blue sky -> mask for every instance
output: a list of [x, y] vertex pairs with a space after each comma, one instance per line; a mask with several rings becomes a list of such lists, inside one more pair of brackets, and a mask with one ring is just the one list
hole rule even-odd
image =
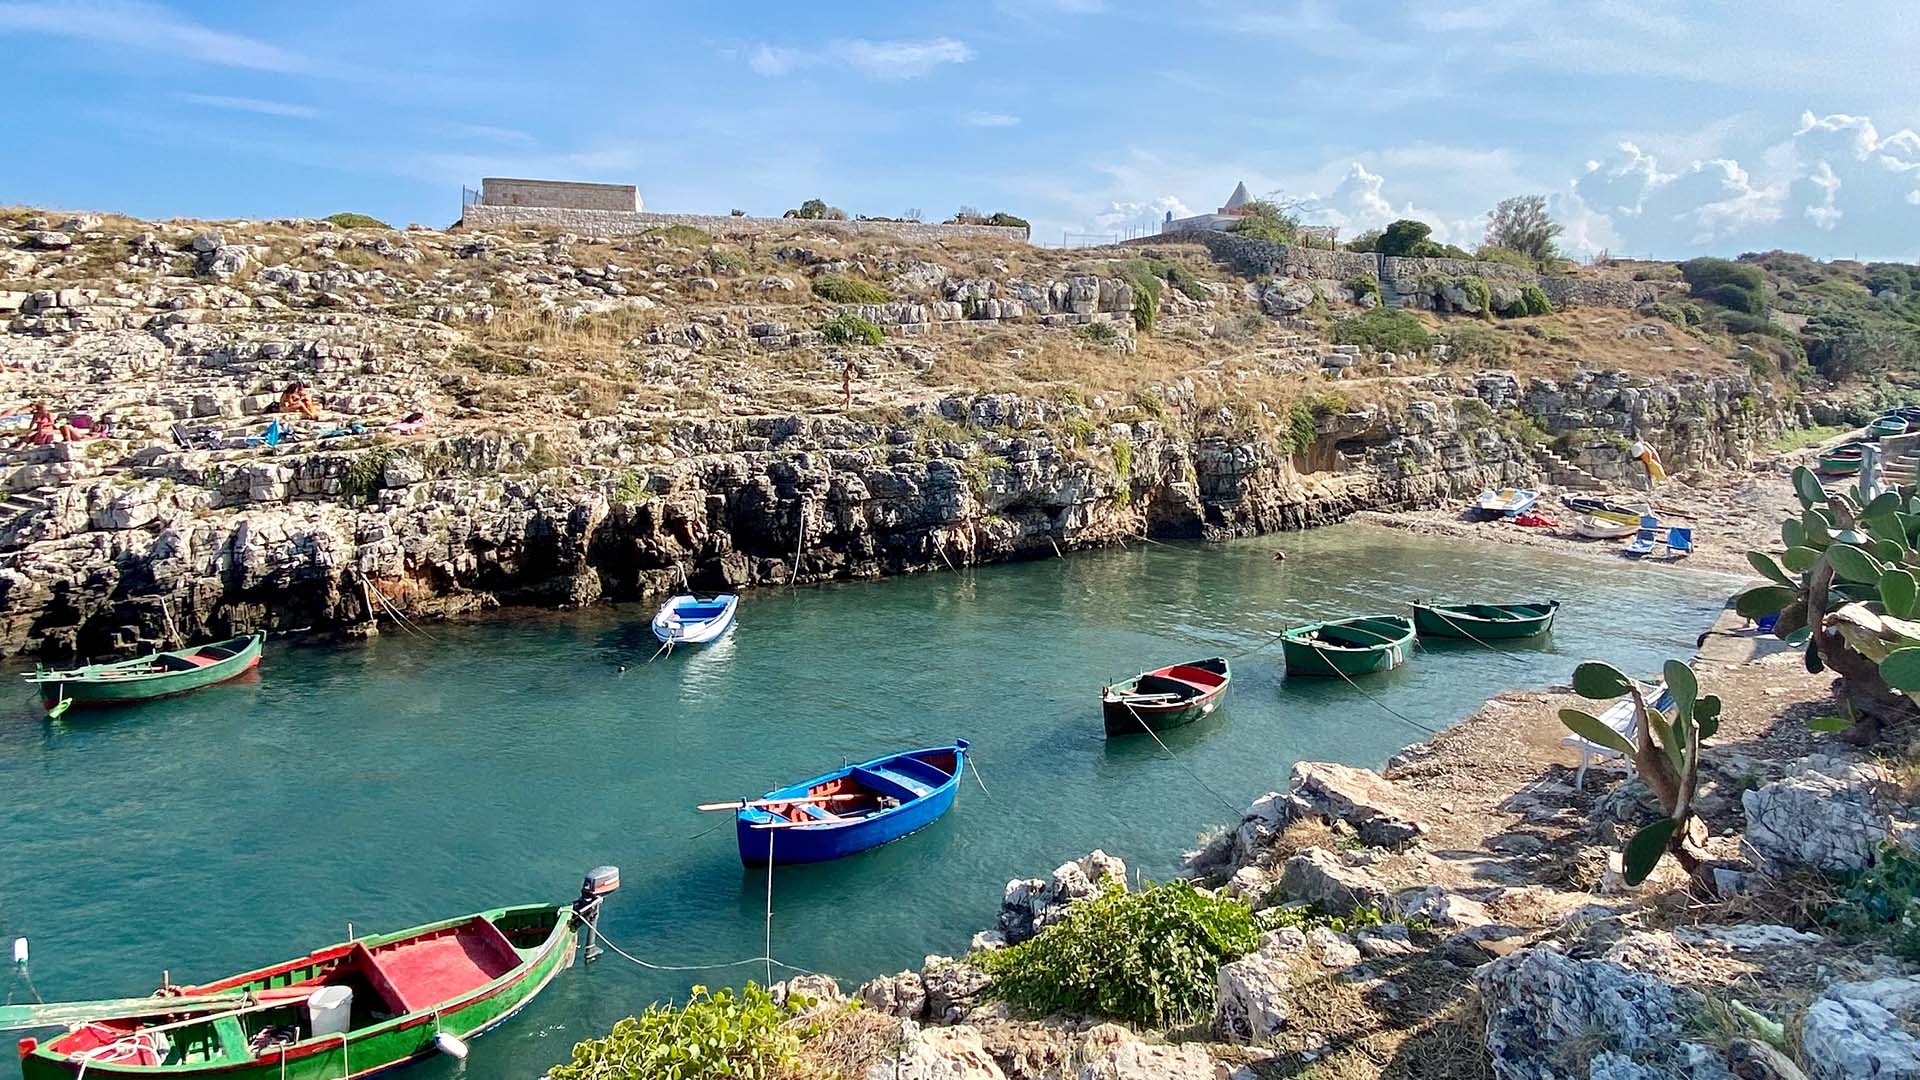
[[857, 214], [896, 215], [915, 207], [935, 221], [963, 204], [1029, 217], [1039, 240], [1152, 226], [1164, 213], [1212, 210], [1238, 181], [1306, 203], [1310, 218], [1354, 231], [1401, 216], [1421, 216], [1449, 241], [1476, 243], [1489, 205], [1506, 194], [1549, 194], [1574, 250], [1671, 256], [1785, 246], [1823, 256], [1920, 259], [1920, 20], [1911, 0], [1853, 0], [1824, 6], [1778, 0], [1479, 0], [1468, 2], [981, 0], [968, 4], [874, 2], [619, 4], [448, 3], [0, 2], [0, 89], [13, 124], [0, 145], [0, 201], [161, 217], [308, 216], [348, 209], [441, 226], [457, 217], [460, 186], [495, 174], [637, 183], [649, 209], [774, 214], [816, 195]]

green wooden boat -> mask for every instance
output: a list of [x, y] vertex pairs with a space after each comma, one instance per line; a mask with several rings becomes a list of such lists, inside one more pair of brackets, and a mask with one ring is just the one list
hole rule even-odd
[[59, 671], [41, 670], [25, 677], [37, 686], [46, 709], [64, 711], [68, 703], [85, 706], [128, 703], [188, 692], [231, 679], [258, 665], [265, 633], [254, 633], [170, 652], [156, 653], [126, 661]]
[[1303, 625], [1283, 631], [1281, 642], [1287, 675], [1357, 675], [1389, 670], [1403, 664], [1409, 655], [1415, 635], [1413, 621], [1405, 616], [1366, 616]]
[[1817, 471], [1823, 474], [1836, 476], [1856, 475], [1862, 467], [1863, 451], [1859, 442], [1850, 442], [1823, 452], [1818, 457]]
[[[78, 1074], [97, 1077], [217, 1077], [221, 1080], [337, 1080], [367, 1075], [443, 1052], [464, 1057], [468, 1039], [511, 1017], [572, 962], [578, 917], [570, 906], [546, 904], [501, 908], [323, 948], [304, 957], [200, 986], [163, 988], [162, 997], [99, 1004], [120, 1007], [112, 1016], [89, 1018], [84, 1004], [12, 1007], [78, 1026], [45, 1042], [21, 1041], [22, 1080], [70, 1080]], [[12, 1017], [11, 1027], [30, 1026]]]
[[1484, 641], [1533, 637], [1550, 631], [1559, 605], [1557, 600], [1542, 603], [1437, 605], [1413, 604], [1413, 621], [1419, 636]]
[[1884, 437], [1898, 436], [1905, 433], [1909, 428], [1908, 420], [1896, 415], [1885, 415], [1867, 425], [1864, 436], [1870, 441], [1876, 441]]
[[1227, 659], [1215, 657], [1159, 668], [1105, 688], [1102, 695], [1104, 729], [1108, 737], [1162, 731], [1191, 723], [1213, 712], [1222, 699], [1232, 677]]

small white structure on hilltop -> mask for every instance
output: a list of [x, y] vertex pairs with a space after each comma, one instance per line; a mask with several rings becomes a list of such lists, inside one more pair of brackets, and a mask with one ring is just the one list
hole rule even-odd
[[1247, 208], [1254, 200], [1243, 181], [1238, 183], [1226, 202], [1214, 213], [1174, 219], [1169, 211], [1160, 231], [1164, 233], [1188, 230], [1229, 231], [1247, 212]]

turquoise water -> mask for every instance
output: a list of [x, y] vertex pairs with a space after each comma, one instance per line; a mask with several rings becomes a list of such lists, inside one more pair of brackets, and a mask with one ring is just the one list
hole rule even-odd
[[[739, 865], [728, 815], [699, 815], [692, 804], [744, 795], [894, 749], [971, 739], [984, 788], [970, 777], [952, 814], [917, 836], [849, 860], [775, 872], [773, 954], [853, 980], [959, 950], [994, 918], [1003, 884], [1102, 846], [1150, 877], [1173, 874], [1181, 849], [1312, 757], [1373, 766], [1422, 735], [1340, 680], [1283, 680], [1276, 646], [1236, 660], [1228, 702], [1215, 717], [1164, 735], [1177, 763], [1146, 738], [1103, 739], [1097, 699], [1101, 683], [1164, 663], [1255, 648], [1292, 622], [1397, 608], [1416, 598], [1567, 600], [1551, 641], [1490, 651], [1471, 643], [1418, 651], [1406, 669], [1362, 680], [1366, 694], [1430, 727], [1456, 722], [1498, 690], [1564, 681], [1576, 660], [1597, 656], [1638, 672], [1689, 652], [1732, 586], [1721, 577], [1348, 526], [1222, 546], [1155, 546], [945, 575], [747, 595], [728, 640], [650, 662], [649, 611], [630, 608], [473, 621], [341, 647], [270, 642], [259, 677], [142, 707], [46, 722], [24, 690], [0, 713], [0, 935], [31, 938], [33, 983], [48, 1000], [147, 994], [167, 968], [177, 982], [202, 982], [342, 939], [503, 904], [571, 899], [588, 867], [613, 862], [624, 874], [601, 925], [622, 948], [659, 964], [700, 964], [761, 954], [766, 875]], [[765, 975], [759, 967], [700, 973], [651, 973], [612, 956], [564, 974], [518, 1019], [479, 1041], [466, 1064], [428, 1063], [411, 1076], [535, 1077], [580, 1038], [697, 980], [717, 985]], [[16, 1002], [29, 993], [17, 976], [5, 984]]]

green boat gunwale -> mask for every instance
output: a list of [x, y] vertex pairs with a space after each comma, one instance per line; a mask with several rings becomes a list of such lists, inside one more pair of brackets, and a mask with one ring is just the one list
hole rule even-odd
[[[22, 1055], [23, 1076], [72, 1074], [77, 1071], [133, 1076], [216, 1075], [263, 1069], [285, 1075], [289, 1064], [298, 1069], [310, 1059], [346, 1048], [342, 1069], [350, 1069], [353, 1046], [432, 1022], [438, 1034], [440, 1018], [464, 1011], [525, 982], [529, 975], [545, 966], [545, 972], [509, 1008], [456, 1035], [472, 1038], [511, 1018], [542, 991], [568, 962], [554, 953], [572, 948], [577, 929], [575, 912], [567, 904], [515, 905], [467, 914], [380, 935], [361, 937], [316, 949], [304, 956], [184, 989], [205, 994], [274, 990], [305, 980], [291, 977], [352, 954], [356, 946], [371, 951], [392, 943], [428, 936], [482, 919], [500, 929], [498, 921], [524, 915], [553, 916], [553, 925], [538, 945], [526, 950], [508, 940], [518, 960], [512, 968], [483, 984], [433, 1006], [404, 1013], [338, 1034], [314, 1036], [257, 1053], [242, 1049], [247, 1055], [171, 1064], [140, 1065], [78, 1060], [72, 1055], [53, 1050], [51, 1040]], [[420, 1049], [397, 1057], [377, 1058], [368, 1068], [350, 1071], [329, 1080], [353, 1080], [412, 1062], [436, 1052], [430, 1039]], [[222, 1006], [208, 1008], [205, 1023], [232, 1014]]]
[[[1412, 605], [1413, 623], [1421, 636], [1509, 638], [1538, 636], [1550, 631], [1561, 604], [1557, 599], [1551, 601], [1504, 604], [1466, 603], [1462, 604], [1416, 603]], [[1500, 612], [1494, 616], [1484, 612]]]
[[[1288, 628], [1282, 632], [1281, 643], [1288, 673], [1308, 675], [1332, 673], [1342, 676], [1392, 670], [1405, 663], [1417, 634], [1413, 620], [1405, 615], [1368, 615], [1321, 621]], [[1323, 639], [1317, 635], [1329, 629], [1379, 637], [1378, 641], [1366, 644], [1351, 644]], [[1392, 628], [1391, 636], [1364, 623]]]

